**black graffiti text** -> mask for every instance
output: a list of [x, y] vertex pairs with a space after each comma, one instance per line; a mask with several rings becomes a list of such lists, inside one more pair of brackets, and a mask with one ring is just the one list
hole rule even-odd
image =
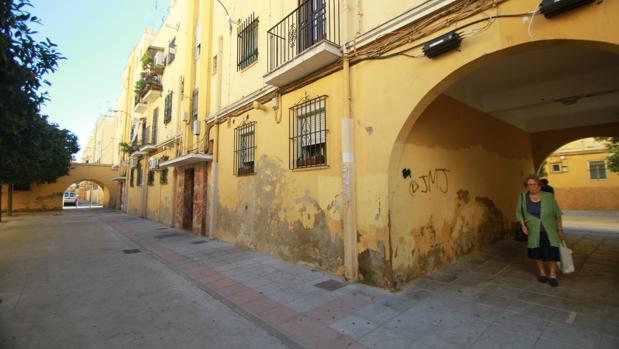
[[419, 176], [413, 177], [409, 186], [409, 192], [411, 196], [415, 196], [417, 194], [427, 194], [433, 192], [447, 193], [449, 189], [449, 181], [448, 174], [451, 170], [444, 168], [436, 168], [433, 170], [429, 170], [428, 173]]

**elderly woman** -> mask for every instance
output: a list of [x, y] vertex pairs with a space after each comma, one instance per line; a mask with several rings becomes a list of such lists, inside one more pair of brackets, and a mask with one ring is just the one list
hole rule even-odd
[[[559, 248], [561, 241], [564, 240], [564, 236], [561, 219], [562, 213], [557, 203], [553, 194], [541, 191], [541, 182], [538, 176], [530, 175], [526, 180], [527, 192], [521, 193], [518, 198], [516, 210], [516, 216], [522, 227], [524, 234], [528, 236], [528, 257], [536, 260], [539, 274], [537, 280], [542, 283], [547, 283], [552, 287], [558, 287], [557, 274], [557, 263], [560, 259]], [[545, 262], [549, 267], [549, 277], [547, 276], [545, 268]]]

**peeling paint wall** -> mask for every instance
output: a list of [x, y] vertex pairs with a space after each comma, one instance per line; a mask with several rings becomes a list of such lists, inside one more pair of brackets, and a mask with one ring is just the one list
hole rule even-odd
[[[172, 212], [173, 202], [172, 198], [173, 194], [173, 188], [174, 168], [168, 168], [168, 180], [167, 184], [162, 184], [161, 181], [162, 169], [154, 170], [154, 180], [152, 185], [147, 185], [145, 190], [148, 190], [147, 199], [147, 218], [156, 221], [169, 225], [173, 225], [172, 216]], [[156, 155], [155, 157], [160, 158], [170, 152], [164, 152]], [[148, 180], [148, 174], [147, 173], [144, 180]]]
[[[289, 119], [288, 108], [304, 99], [306, 95], [310, 98], [333, 93], [339, 80], [328, 77], [317, 83], [282, 97], [281, 110], [274, 110], [270, 107], [265, 111], [253, 110], [223, 123], [220, 127], [219, 199], [217, 213], [217, 238], [288, 260], [311, 265], [332, 272], [343, 273], [343, 258], [344, 252], [342, 232], [341, 165], [339, 120], [342, 101], [336, 98], [327, 98], [326, 106], [327, 138], [327, 166], [310, 169], [289, 170]], [[236, 176], [233, 172], [234, 150], [234, 129], [244, 123], [255, 121], [255, 175]]]
[[404, 151], [399, 162], [401, 171], [392, 174], [392, 193], [394, 197], [392, 211], [393, 275], [395, 284], [399, 285], [430, 272], [479, 247], [505, 237], [511, 230], [516, 196], [522, 189], [522, 179], [532, 171], [532, 154], [528, 135], [524, 132], [448, 97], [441, 95], [429, 106], [414, 126], [406, 142]]

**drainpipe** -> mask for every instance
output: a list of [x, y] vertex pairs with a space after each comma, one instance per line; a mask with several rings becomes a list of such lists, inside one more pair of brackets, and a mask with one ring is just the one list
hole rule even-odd
[[146, 218], [147, 216], [146, 211], [147, 213], [147, 206], [148, 188], [147, 184], [148, 180], [148, 162], [146, 157], [144, 157], [145, 163], [143, 166], [147, 169], [146, 171], [142, 170], [142, 184], [141, 182], [142, 190], [142, 212], [141, 217]]
[[[218, 179], [218, 161], [219, 139], [219, 121], [218, 123], [219, 114], [216, 114], [214, 121], [214, 126], [213, 158], [211, 165], [211, 185], [210, 192], [211, 196], [209, 213], [209, 239], [215, 239], [216, 231], [217, 210], [218, 194], [217, 187]], [[218, 46], [217, 57], [218, 61], [217, 72], [216, 99], [216, 112], [218, 113], [222, 108], [222, 82], [223, 46], [223, 36], [218, 36]]]
[[354, 128], [351, 96], [350, 63], [348, 54], [345, 51], [343, 62], [343, 85], [344, 96], [345, 114], [341, 121], [342, 175], [343, 213], [344, 239], [344, 253], [345, 275], [346, 279], [352, 281], [357, 280], [358, 276], [357, 230], [356, 205], [356, 181], [354, 155]]

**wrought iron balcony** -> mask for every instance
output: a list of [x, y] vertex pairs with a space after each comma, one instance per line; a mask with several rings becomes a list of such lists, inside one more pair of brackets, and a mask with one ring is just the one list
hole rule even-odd
[[339, 19], [339, 0], [306, 0], [293, 11], [268, 31], [268, 73], [265, 77], [266, 82], [276, 86], [280, 86], [310, 73], [336, 60], [341, 57]]

